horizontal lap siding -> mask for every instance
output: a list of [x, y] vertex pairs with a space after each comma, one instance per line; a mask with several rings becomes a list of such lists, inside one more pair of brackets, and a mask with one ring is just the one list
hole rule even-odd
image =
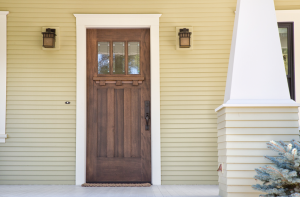
[[[29, 1], [23, 2], [13, 1], [0, 1], [0, 9], [9, 11], [7, 27], [8, 28], [7, 37], [8, 49], [7, 62], [7, 117], [6, 132], [8, 136], [5, 144], [0, 144], [0, 184], [75, 184], [75, 137], [76, 81], [75, 20], [71, 13], [67, 13], [62, 9], [63, 16], [54, 17], [49, 8], [45, 13], [38, 11], [41, 8], [47, 9], [47, 5], [40, 2], [36, 2], [39, 8], [35, 8], [33, 2]], [[42, 44], [41, 27], [56, 26], [60, 27], [61, 37], [60, 51], [48, 51], [42, 50]], [[71, 105], [65, 105], [64, 101], [70, 101]]]
[[256, 173], [254, 169], [269, 163], [272, 163], [264, 158], [265, 155], [276, 156], [279, 154], [268, 149], [266, 143], [272, 140], [279, 141], [277, 140], [289, 141], [293, 139], [299, 140], [298, 108], [296, 107], [275, 108], [267, 107], [263, 108], [256, 107], [254, 108], [224, 108], [218, 112], [218, 157], [219, 163], [223, 163], [223, 173], [219, 172], [219, 183], [222, 194], [228, 192], [228, 197], [247, 196], [258, 196], [259, 192], [252, 189], [251, 185], [259, 183], [253, 178]]
[[[182, 4], [185, 7], [190, 6], [195, 8], [185, 9], [171, 14], [162, 12], [162, 16], [160, 19], [160, 55], [161, 97], [161, 142], [162, 176], [162, 184], [218, 184], [217, 163], [217, 117], [214, 109], [222, 103], [225, 89], [227, 66], [229, 58], [231, 40], [234, 18], [234, 12], [236, 4], [235, 0], [229, 1], [197, 1], [197, 3], [192, 4], [188, 1]], [[187, 51], [176, 51], [175, 26], [193, 26], [193, 50]]]
[[[0, 144], [0, 184], [75, 184], [75, 146], [76, 56], [76, 38], [74, 13], [98, 14], [141, 14], [158, 13], [162, 14], [160, 21], [161, 101], [161, 138], [162, 160], [162, 184], [217, 184], [217, 115], [213, 110], [223, 102], [233, 25], [236, 0], [189, 0], [185, 1], [177, 0], [164, 0], [142, 1], [134, 0], [124, 1], [116, 0], [106, 1], [92, 0], [88, 1], [78, 0], [54, 0], [50, 1], [30, 0], [0, 0], [0, 10], [10, 11], [8, 18], [8, 38], [7, 117], [7, 133], [9, 137], [4, 144]], [[42, 40], [40, 27], [55, 26], [60, 27], [61, 46], [59, 51], [41, 51]], [[175, 26], [193, 26], [194, 49], [186, 52], [175, 50]], [[300, 3], [296, 0], [292, 1], [274, 0], [279, 9], [300, 9]], [[64, 101], [71, 101], [71, 105], [65, 105]]]

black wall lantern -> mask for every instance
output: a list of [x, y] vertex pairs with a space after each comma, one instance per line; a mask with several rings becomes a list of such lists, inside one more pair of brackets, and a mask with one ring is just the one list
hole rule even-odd
[[42, 32], [43, 36], [43, 47], [46, 48], [55, 48], [55, 38], [56, 34], [55, 33], [55, 29], [52, 29], [48, 28], [47, 27], [46, 32]]
[[179, 37], [179, 47], [182, 48], [189, 48], [191, 47], [191, 43], [190, 40], [192, 32], [189, 32], [189, 29], [184, 28], [179, 30], [181, 31], [178, 33]]

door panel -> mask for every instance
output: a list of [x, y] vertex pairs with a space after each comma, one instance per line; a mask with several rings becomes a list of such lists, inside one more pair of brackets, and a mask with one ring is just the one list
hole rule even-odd
[[[87, 123], [87, 182], [151, 182], [151, 124], [149, 130], [145, 130], [145, 108], [144, 101], [150, 101], [150, 29], [87, 29], [87, 87], [88, 93], [87, 104], [88, 108]], [[111, 45], [109, 49], [101, 47], [101, 51], [108, 51], [113, 54], [113, 43], [124, 43], [124, 50], [115, 50], [119, 60], [116, 63], [124, 58], [125, 66], [125, 75], [114, 74], [113, 65], [114, 55], [110, 55], [106, 54], [102, 56], [98, 52], [101, 44]], [[130, 68], [135, 74], [130, 75], [128, 71], [128, 48], [130, 51], [130, 61], [135, 64]], [[98, 72], [98, 68], [106, 68], [105, 72]], [[129, 48], [131, 43], [134, 43], [134, 50]], [[99, 66], [99, 59], [103, 60]], [[99, 73], [110, 73], [108, 74], [97, 74]], [[140, 51], [136, 48], [140, 46]]]
[[107, 95], [108, 90], [106, 89], [98, 89], [98, 96], [97, 94], [98, 102], [98, 107], [97, 105], [98, 111], [98, 117], [102, 117], [98, 120], [97, 125], [98, 123], [97, 137], [98, 157], [107, 157], [107, 119], [108, 121], [107, 114], [107, 100], [108, 93]]

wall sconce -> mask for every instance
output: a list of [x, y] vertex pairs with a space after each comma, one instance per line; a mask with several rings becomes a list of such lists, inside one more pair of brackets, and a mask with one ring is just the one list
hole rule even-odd
[[43, 36], [43, 47], [46, 48], [55, 48], [55, 43], [56, 29], [47, 28], [46, 31], [47, 32], [42, 32]]
[[191, 43], [190, 40], [192, 32], [189, 32], [189, 29], [185, 28], [182, 29], [181, 28], [178, 34], [179, 38], [179, 47], [182, 48], [189, 48], [191, 47]]

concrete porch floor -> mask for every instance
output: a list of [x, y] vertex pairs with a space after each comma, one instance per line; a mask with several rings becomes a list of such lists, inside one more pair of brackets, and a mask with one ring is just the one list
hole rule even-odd
[[90, 187], [83, 187], [71, 185], [0, 185], [0, 196], [3, 197], [219, 197], [218, 194], [219, 190], [217, 185], [168, 185], [145, 187], [96, 187], [98, 188]]

